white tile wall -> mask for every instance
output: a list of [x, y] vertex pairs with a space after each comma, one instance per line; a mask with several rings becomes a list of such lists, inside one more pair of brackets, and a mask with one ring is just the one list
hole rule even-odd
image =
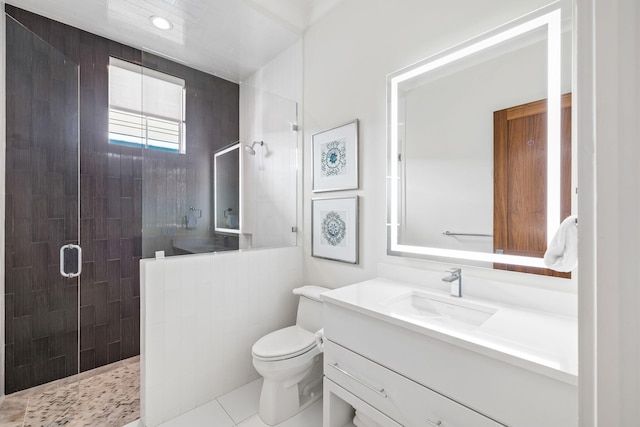
[[242, 163], [243, 189], [242, 229], [251, 235], [250, 247], [271, 247], [296, 244], [297, 233], [292, 231], [292, 227], [301, 225], [299, 202], [302, 198], [301, 189], [301, 152], [300, 146], [302, 132], [291, 131], [291, 124], [296, 123], [301, 126], [298, 110], [302, 100], [302, 42], [298, 42], [280, 54], [254, 74], [240, 84], [240, 139], [247, 142], [264, 140], [265, 146], [256, 148], [256, 156], [243, 155]]
[[142, 342], [141, 353], [142, 380], [141, 387], [141, 414], [147, 426], [156, 426], [206, 403], [259, 377], [252, 365], [251, 347], [256, 340], [266, 333], [295, 323], [296, 299], [290, 290], [302, 284], [302, 247], [292, 247], [172, 257], [161, 260], [147, 259], [141, 261], [141, 338]]

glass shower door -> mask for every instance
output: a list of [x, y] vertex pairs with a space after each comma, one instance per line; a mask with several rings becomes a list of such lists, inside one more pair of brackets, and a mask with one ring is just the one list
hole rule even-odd
[[[79, 279], [76, 275], [81, 264], [77, 251], [68, 246], [79, 243], [79, 66], [7, 15], [6, 105], [7, 125], [5, 251], [5, 304], [6, 336], [5, 389], [8, 394], [78, 373], [79, 341]], [[67, 404], [74, 399], [74, 392], [66, 389]], [[62, 413], [67, 405], [61, 401], [57, 406]]]

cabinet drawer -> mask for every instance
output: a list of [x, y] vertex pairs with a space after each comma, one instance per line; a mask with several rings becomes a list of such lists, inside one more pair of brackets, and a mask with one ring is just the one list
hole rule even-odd
[[405, 426], [450, 427], [495, 427], [504, 426], [489, 418], [398, 374], [347, 349], [327, 340], [324, 351], [324, 370], [325, 376], [392, 419]]

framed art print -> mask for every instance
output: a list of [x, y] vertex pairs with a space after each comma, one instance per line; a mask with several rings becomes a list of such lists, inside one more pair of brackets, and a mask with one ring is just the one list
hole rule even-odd
[[354, 264], [358, 264], [358, 196], [335, 198], [312, 199], [312, 256]]
[[338, 127], [314, 134], [312, 138], [313, 166], [313, 192], [358, 189], [358, 119]]

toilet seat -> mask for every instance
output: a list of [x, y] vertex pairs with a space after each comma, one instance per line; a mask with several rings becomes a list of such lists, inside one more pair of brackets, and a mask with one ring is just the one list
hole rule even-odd
[[259, 339], [252, 347], [252, 353], [255, 359], [265, 361], [275, 361], [289, 359], [303, 354], [316, 347], [314, 334], [296, 325], [294, 325], [270, 333]]

